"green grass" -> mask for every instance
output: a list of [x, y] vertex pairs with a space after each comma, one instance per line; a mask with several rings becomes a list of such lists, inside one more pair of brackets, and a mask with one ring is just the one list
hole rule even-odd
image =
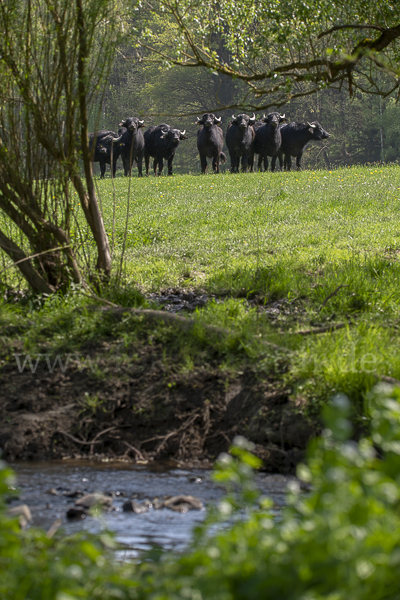
[[[142, 301], [136, 290], [145, 293], [170, 288], [187, 288], [204, 290], [218, 298], [193, 316], [201, 324], [215, 324], [231, 332], [223, 342], [209, 339], [201, 327], [189, 336], [173, 337], [173, 351], [185, 347], [183, 363], [190, 365], [196, 358], [196, 348], [217, 345], [222, 367], [237, 365], [237, 360], [248, 361], [264, 372], [273, 371], [292, 385], [294, 399], [315, 408], [334, 391], [343, 391], [353, 397], [361, 408], [365, 394], [380, 374], [400, 379], [398, 328], [400, 324], [399, 298], [400, 254], [400, 168], [396, 166], [373, 166], [329, 171], [224, 175], [125, 178], [108, 179], [96, 181], [106, 226], [114, 252], [114, 274], [120, 262], [129, 198], [129, 208], [124, 266], [124, 288], [104, 290], [104, 295], [122, 305], [139, 305]], [[338, 331], [317, 335], [299, 336], [298, 331], [318, 328], [332, 323], [345, 323], [346, 327]], [[70, 315], [73, 323], [59, 334], [63, 340], [75, 330], [85, 332], [87, 326], [77, 326], [75, 313]], [[264, 305], [275, 307], [274, 301], [283, 301], [278, 306], [279, 313], [265, 311]], [[95, 260], [94, 247], [87, 241], [85, 251]], [[74, 208], [83, 230], [84, 222], [77, 202]], [[116, 213], [114, 236], [112, 230], [114, 197]], [[270, 342], [283, 348], [281, 353], [268, 346]], [[95, 327], [88, 316], [88, 331]]]
[[[128, 221], [127, 254], [127, 274], [147, 290], [180, 285], [203, 287], [216, 292], [228, 291], [237, 294], [256, 284], [265, 293], [275, 293], [279, 296], [301, 292], [309, 273], [330, 267], [346, 271], [369, 262], [374, 253], [400, 247], [400, 228], [398, 224], [400, 176], [398, 166], [373, 169], [359, 167], [331, 172], [327, 171], [206, 176], [180, 176], [132, 180], [130, 214]], [[124, 235], [128, 184], [126, 179], [118, 177], [115, 181], [117, 215], [115, 236], [117, 253]], [[112, 232], [112, 189], [110, 180], [98, 181], [107, 230]], [[256, 281], [256, 269], [262, 276]]]

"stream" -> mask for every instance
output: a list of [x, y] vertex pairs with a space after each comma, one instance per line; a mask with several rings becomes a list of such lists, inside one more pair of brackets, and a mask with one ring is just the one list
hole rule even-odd
[[[95, 534], [106, 528], [113, 531], [118, 541], [125, 545], [127, 555], [135, 555], [156, 545], [169, 550], [182, 550], [190, 541], [193, 527], [204, 519], [206, 511], [191, 510], [181, 514], [165, 508], [158, 510], [151, 509], [143, 514], [122, 511], [122, 505], [128, 500], [134, 499], [139, 502], [176, 495], [191, 495], [200, 499], [205, 507], [218, 501], [223, 496], [224, 490], [210, 479], [211, 472], [207, 470], [169, 468], [164, 465], [139, 466], [122, 463], [103, 463], [53, 461], [37, 463], [33, 462], [10, 464], [17, 476], [18, 499], [13, 499], [9, 506], [28, 504], [33, 518], [32, 524], [47, 529], [58, 519], [62, 519], [62, 528], [67, 535], [84, 529]], [[100, 518], [87, 517], [83, 519], [71, 520], [66, 517], [67, 510], [73, 506], [77, 497], [69, 497], [63, 494], [77, 491], [86, 493], [101, 492], [113, 495], [113, 511], [104, 513]], [[278, 510], [284, 506], [286, 485], [295, 477], [260, 473], [255, 476], [257, 484], [262, 494], [270, 497]]]

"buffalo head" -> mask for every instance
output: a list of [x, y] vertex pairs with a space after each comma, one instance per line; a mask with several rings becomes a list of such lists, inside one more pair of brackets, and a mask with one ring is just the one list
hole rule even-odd
[[286, 118], [284, 113], [282, 116], [279, 112], [272, 112], [267, 115], [267, 117], [264, 113], [262, 121], [266, 123], [271, 125], [273, 128], [277, 128], [280, 123], [285, 122], [286, 122]]
[[241, 129], [245, 129], [249, 126], [255, 125], [254, 124], [256, 120], [255, 114], [253, 112], [253, 117], [250, 117], [246, 114], [239, 114], [236, 118], [234, 114], [233, 116], [232, 114], [232, 124], [235, 125], [239, 126]]
[[212, 113], [205, 113], [200, 120], [197, 116], [196, 121], [196, 122], [199, 126], [203, 125], [207, 127], [211, 127], [213, 125], [220, 125], [222, 121], [222, 117], [217, 117]]
[[144, 120], [141, 120], [135, 117], [131, 117], [121, 121], [121, 123], [119, 123], [119, 127], [124, 127], [133, 134], [137, 132], [140, 128], [144, 126]]
[[181, 131], [177, 129], [163, 129], [161, 134], [160, 137], [162, 139], [166, 139], [171, 143], [174, 145], [178, 145], [180, 140], [188, 139], [188, 136], [186, 134], [186, 130]]
[[313, 136], [314, 139], [320, 141], [324, 139], [330, 138], [330, 134], [324, 130], [320, 124], [316, 121], [315, 121], [311, 123], [307, 122], [307, 126], [309, 127], [309, 131]]

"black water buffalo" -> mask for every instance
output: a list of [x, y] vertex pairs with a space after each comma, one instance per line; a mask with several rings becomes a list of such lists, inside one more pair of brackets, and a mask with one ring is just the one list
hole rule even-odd
[[296, 157], [296, 165], [298, 170], [301, 170], [301, 160], [306, 144], [312, 140], [319, 141], [329, 138], [330, 134], [326, 132], [318, 122], [306, 123], [307, 124], [293, 122], [286, 125], [282, 125], [281, 130], [282, 143], [279, 153], [280, 162], [284, 156], [285, 169], [290, 171], [292, 163], [291, 156]]
[[207, 158], [212, 158], [212, 168], [215, 173], [219, 173], [219, 163], [226, 163], [226, 155], [222, 152], [223, 144], [223, 133], [221, 127], [220, 127], [222, 119], [217, 117], [211, 113], [206, 113], [199, 119], [198, 117], [196, 122], [199, 126], [197, 133], [197, 145], [200, 157], [201, 167], [201, 172], [206, 174], [207, 164]]
[[117, 142], [122, 144], [121, 149], [121, 154], [124, 170], [124, 175], [127, 176], [131, 174], [132, 165], [134, 160], [136, 161], [138, 169], [138, 176], [142, 177], [142, 165], [144, 150], [144, 137], [141, 129], [144, 125], [144, 120], [140, 120], [135, 117], [131, 117], [122, 121], [119, 125], [120, 128], [118, 132], [120, 137], [117, 138]]
[[158, 167], [158, 175], [161, 175], [163, 168], [163, 160], [166, 159], [168, 166], [168, 175], [172, 175], [172, 164], [175, 153], [181, 140], [187, 139], [186, 130], [182, 131], [173, 128], [166, 124], [160, 124], [162, 125], [150, 127], [144, 134], [145, 146], [144, 155], [145, 159], [146, 175], [149, 175], [149, 169], [150, 157], [154, 157], [154, 175], [157, 175], [157, 165]]
[[229, 123], [226, 134], [226, 143], [229, 151], [231, 162], [231, 173], [239, 172], [239, 164], [241, 159], [242, 171], [247, 171], [248, 166], [253, 171], [253, 161], [254, 149], [253, 149], [255, 133], [253, 127], [256, 120], [255, 114], [252, 118], [245, 114], [240, 114], [236, 117], [232, 114], [232, 121]]
[[[113, 166], [112, 173], [115, 177], [117, 161], [121, 153], [122, 143], [117, 141], [118, 136], [119, 135], [111, 131], [100, 131], [95, 134], [90, 132], [89, 137], [89, 148], [92, 154], [92, 158], [93, 162], [99, 162], [100, 166], [100, 177], [104, 178], [107, 163], [111, 168], [111, 156], [112, 158]], [[95, 143], [94, 149], [92, 148]]]
[[[259, 155], [258, 162], [258, 167], [260, 171], [263, 162], [264, 166], [264, 170], [268, 171], [268, 157], [272, 157], [271, 166], [271, 171], [274, 171], [276, 162], [281, 145], [281, 130], [279, 126], [281, 123], [285, 122], [285, 115], [282, 115], [278, 112], [272, 112], [266, 116], [264, 115], [262, 120], [254, 125], [255, 134], [254, 145], [254, 153]], [[282, 165], [280, 161], [280, 169]]]

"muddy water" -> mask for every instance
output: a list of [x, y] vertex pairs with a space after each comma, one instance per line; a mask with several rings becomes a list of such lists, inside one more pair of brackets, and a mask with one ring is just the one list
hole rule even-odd
[[[218, 501], [223, 496], [223, 490], [210, 480], [210, 471], [195, 469], [187, 470], [168, 468], [160, 465], [149, 468], [116, 463], [96, 466], [91, 463], [61, 462], [11, 464], [17, 475], [17, 484], [19, 491], [19, 498], [12, 501], [11, 505], [26, 503], [31, 509], [34, 525], [48, 529], [56, 519], [62, 519], [63, 530], [69, 534], [85, 529], [96, 534], [106, 527], [115, 533], [117, 539], [130, 550], [126, 552], [134, 555], [143, 550], [147, 550], [156, 545], [169, 549], [182, 550], [190, 540], [193, 527], [205, 518], [206, 511], [191, 510], [187, 513], [181, 514], [167, 509], [155, 510], [150, 509], [147, 513], [139, 514], [123, 512], [122, 505], [126, 500], [134, 498], [138, 501], [182, 494], [189, 494], [200, 498], [206, 507]], [[99, 491], [113, 495], [113, 511], [104, 514], [101, 520], [90, 517], [76, 521], [66, 519], [66, 511], [73, 506], [76, 499], [63, 494], [76, 491], [90, 493]], [[272, 498], [278, 510], [284, 504], [284, 497], [287, 484], [293, 478], [289, 476], [258, 474], [257, 485], [262, 493]]]

